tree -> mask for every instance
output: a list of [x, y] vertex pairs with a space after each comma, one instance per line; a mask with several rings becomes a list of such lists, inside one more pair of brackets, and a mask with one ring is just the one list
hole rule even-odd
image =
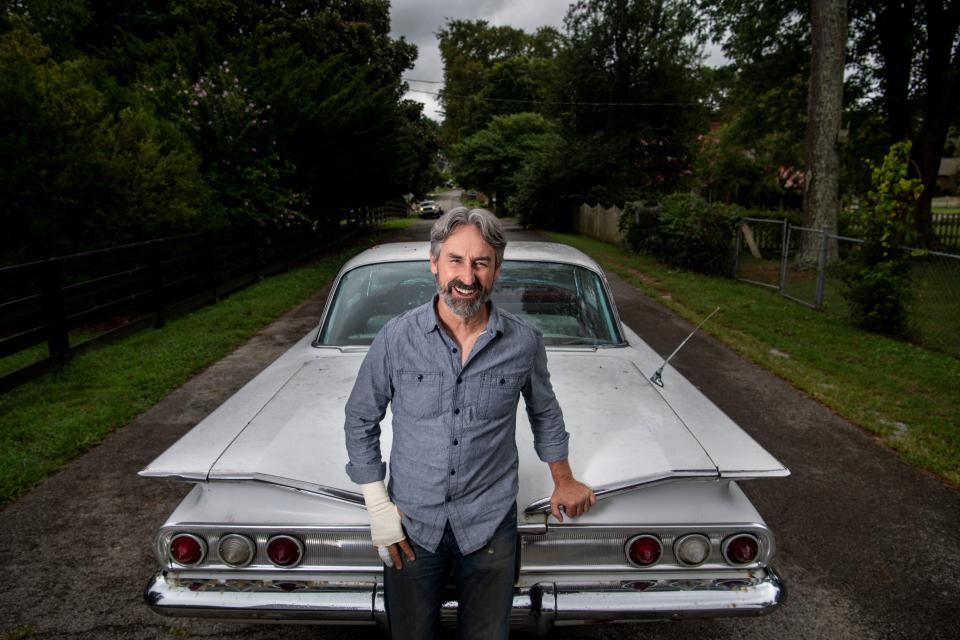
[[61, 63], [53, 59], [51, 50], [21, 23], [0, 36], [0, 132], [0, 222], [5, 230], [0, 246], [4, 262], [20, 262], [191, 230], [213, 222], [204, 216], [211, 197], [199, 171], [199, 160], [190, 143], [172, 123], [162, 120], [143, 105], [131, 105], [112, 113], [109, 94], [99, 88], [99, 65], [82, 56]]
[[[804, 220], [807, 227], [826, 230], [835, 236], [840, 205], [839, 194], [839, 134], [843, 109], [843, 73], [845, 65], [845, 45], [847, 34], [846, 0], [813, 0], [811, 15], [811, 54], [806, 143], [806, 167], [804, 183]], [[817, 265], [819, 242], [808, 242], [802, 246], [801, 264]], [[832, 257], [836, 257], [836, 243], [830, 242]]]
[[[124, 242], [134, 230], [147, 234], [170, 228], [174, 218], [190, 226], [222, 221], [285, 224], [304, 216], [312, 222], [338, 221], [343, 207], [377, 203], [421, 188], [432, 177], [437, 146], [435, 133], [418, 107], [404, 100], [401, 74], [413, 65], [417, 47], [390, 36], [389, 0], [149, 0], [19, 0], [0, 11], [0, 37], [11, 36], [0, 87], [3, 131], [19, 132], [0, 141], [0, 169], [5, 179], [0, 191], [18, 193], [17, 211], [30, 211], [31, 246], [51, 247], [44, 241], [68, 216], [97, 236], [66, 233], [59, 237], [99, 243]], [[27, 33], [44, 54], [29, 59], [12, 49]], [[169, 212], [162, 225], [154, 213], [137, 218], [131, 211]], [[69, 113], [72, 130], [56, 119]], [[127, 181], [118, 186], [103, 177], [107, 175]], [[136, 224], [155, 217], [158, 224]]]
[[446, 116], [441, 129], [445, 144], [456, 144], [480, 130], [496, 115], [511, 113], [536, 111], [535, 102], [542, 100], [548, 84], [553, 60], [562, 45], [562, 37], [554, 28], [544, 27], [531, 34], [509, 26], [493, 26], [483, 20], [449, 20], [437, 34], [444, 70], [445, 83], [439, 97]]
[[[960, 117], [960, 103], [954, 97], [960, 94], [960, 0], [897, 0], [879, 3], [862, 0], [849, 0], [849, 62], [845, 89], [849, 97], [844, 117], [850, 122], [851, 141], [846, 172], [868, 188], [870, 177], [862, 168], [861, 156], [866, 152], [877, 161], [891, 144], [906, 139], [912, 140], [910, 176], [920, 178], [924, 187], [914, 218], [921, 242], [928, 246], [936, 245], [930, 207], [939, 161], [951, 125]], [[763, 63], [780, 57], [792, 59], [810, 26], [809, 3], [801, 0], [703, 0], [699, 6], [709, 16], [711, 32], [740, 70], [741, 77], [766, 78], [770, 85], [783, 78], [763, 73]], [[800, 118], [800, 110], [786, 123]]]
[[702, 106], [703, 86], [697, 73], [702, 41], [698, 36], [699, 20], [693, 8], [686, 3], [670, 0], [581, 0], [570, 7], [564, 22], [568, 43], [559, 59], [560, 78], [557, 90], [566, 102], [561, 117], [573, 135], [600, 141], [610, 149], [623, 148], [626, 153], [618, 159], [632, 170], [631, 185], [652, 189], [670, 189], [686, 173], [698, 134], [706, 129], [706, 109]]
[[531, 161], [537, 153], [553, 142], [556, 136], [555, 127], [541, 115], [533, 113], [518, 113], [494, 117], [487, 126], [452, 149], [453, 175], [462, 184], [476, 187], [487, 193], [497, 195], [497, 212], [503, 212], [507, 201], [516, 191], [516, 176], [527, 162]]

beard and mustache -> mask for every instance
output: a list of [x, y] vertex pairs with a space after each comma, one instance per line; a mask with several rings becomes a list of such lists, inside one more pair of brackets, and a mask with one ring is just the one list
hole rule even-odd
[[[472, 285], [467, 285], [457, 278], [450, 281], [444, 287], [440, 282], [437, 275], [437, 292], [450, 310], [456, 315], [463, 318], [472, 318], [478, 314], [490, 298], [491, 293], [490, 289], [485, 289], [479, 281], [475, 281]], [[462, 292], [480, 292], [476, 296], [470, 299], [455, 299], [452, 292], [455, 287]]]

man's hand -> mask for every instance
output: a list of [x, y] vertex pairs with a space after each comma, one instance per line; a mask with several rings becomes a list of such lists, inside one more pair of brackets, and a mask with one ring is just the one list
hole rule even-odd
[[381, 552], [381, 558], [388, 567], [394, 567], [399, 570], [403, 568], [403, 564], [402, 557], [406, 557], [408, 561], [415, 561], [415, 555], [406, 538], [399, 542], [385, 547], [378, 547], [378, 553], [385, 549], [391, 562], [387, 562]]
[[586, 485], [576, 480], [573, 475], [566, 459], [558, 462], [549, 463], [555, 486], [550, 502], [552, 514], [559, 522], [563, 522], [563, 512], [572, 517], [577, 517], [586, 513], [596, 502], [596, 497], [593, 491]]
[[373, 544], [377, 546], [380, 557], [387, 566], [394, 566], [398, 569], [402, 569], [403, 563], [400, 550], [410, 562], [415, 560], [415, 556], [403, 532], [401, 524], [401, 515], [399, 511], [389, 498], [383, 481], [378, 481], [361, 485], [371, 524], [371, 537]]

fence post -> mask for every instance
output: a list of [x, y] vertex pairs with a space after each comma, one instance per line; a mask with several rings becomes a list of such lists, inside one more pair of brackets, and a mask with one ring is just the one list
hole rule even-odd
[[56, 360], [57, 364], [63, 365], [67, 360], [69, 353], [69, 339], [66, 325], [65, 308], [62, 285], [62, 266], [60, 258], [52, 258], [47, 262], [48, 272], [47, 306], [50, 321], [49, 325], [48, 344], [49, 355]]
[[262, 280], [263, 276], [261, 267], [263, 262], [261, 237], [260, 229], [254, 224], [251, 228], [252, 234], [251, 243], [252, 263], [254, 280], [258, 282]]
[[822, 308], [824, 296], [825, 282], [825, 273], [827, 262], [829, 241], [828, 234], [828, 228], [824, 227], [821, 231], [821, 241], [820, 250], [818, 258], [815, 303], [815, 307], [818, 309]]
[[160, 240], [152, 239], [149, 246], [150, 276], [155, 315], [155, 328], [162, 328], [165, 324], [165, 307]]
[[219, 301], [218, 279], [219, 281], [219, 262], [217, 252], [215, 231], [209, 229], [206, 233], [208, 261], [208, 271], [210, 279], [210, 285], [213, 302]]
[[735, 248], [733, 262], [733, 267], [732, 278], [737, 280], [739, 269], [740, 254], [742, 250], [742, 232], [739, 226], [735, 230]]
[[780, 272], [778, 290], [781, 294], [785, 288], [786, 273], [789, 256], [790, 226], [788, 220], [784, 218], [783, 222], [782, 245]]

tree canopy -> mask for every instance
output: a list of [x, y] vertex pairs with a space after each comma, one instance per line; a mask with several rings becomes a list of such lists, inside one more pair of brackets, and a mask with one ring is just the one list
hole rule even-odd
[[3, 222], [19, 232], [4, 239], [4, 260], [11, 261], [226, 223], [251, 222], [263, 225], [324, 223], [338, 208], [378, 203], [408, 192], [422, 193], [436, 176], [434, 163], [439, 137], [416, 103], [403, 99], [402, 73], [414, 65], [416, 46], [391, 37], [388, 0], [62, 0], [23, 0], [6, 4], [0, 16], [0, 194]]

